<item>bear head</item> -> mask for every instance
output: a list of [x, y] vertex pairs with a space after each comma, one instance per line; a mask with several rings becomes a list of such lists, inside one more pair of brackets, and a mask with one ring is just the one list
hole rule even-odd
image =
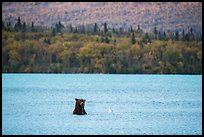
[[75, 98], [76, 102], [75, 104], [75, 108], [73, 112], [73, 114], [82, 115], [87, 114], [84, 108], [85, 104], [85, 100], [83, 99], [79, 99]]

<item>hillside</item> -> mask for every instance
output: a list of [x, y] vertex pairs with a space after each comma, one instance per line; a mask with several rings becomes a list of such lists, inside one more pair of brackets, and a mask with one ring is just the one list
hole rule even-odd
[[49, 2], [2, 2], [2, 20], [7, 22], [9, 21], [13, 24], [15, 23], [18, 16], [21, 16], [22, 21], [24, 21], [30, 24], [33, 20], [37, 25], [53, 26], [59, 20], [65, 25], [71, 24], [75, 26], [85, 24], [83, 25], [98, 23], [99, 25], [107, 21], [109, 27], [113, 27], [118, 28], [120, 27], [127, 28], [131, 26], [136, 27], [139, 23], [143, 30], [151, 31], [155, 25], [159, 30], [172, 31], [176, 31], [174, 30], [182, 31], [182, 29], [188, 30], [192, 27], [195, 34], [197, 33], [202, 34], [202, 3], [194, 2], [181, 3], [177, 2], [166, 3], [162, 2], [153, 3], [149, 2], [148, 3], [138, 2], [63, 2], [55, 2], [57, 3]]

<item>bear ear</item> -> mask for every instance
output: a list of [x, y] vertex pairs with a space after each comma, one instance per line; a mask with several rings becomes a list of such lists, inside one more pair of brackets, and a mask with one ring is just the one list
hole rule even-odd
[[76, 101], [79, 99], [75, 98]]
[[85, 102], [87, 100], [82, 100]]

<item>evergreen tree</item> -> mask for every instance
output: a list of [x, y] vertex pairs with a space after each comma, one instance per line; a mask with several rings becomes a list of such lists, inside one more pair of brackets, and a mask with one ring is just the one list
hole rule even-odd
[[179, 39], [179, 35], [178, 31], [176, 31], [175, 36], [175, 40], [178, 41]]
[[138, 26], [138, 30], [140, 30], [141, 29], [139, 24]]
[[54, 27], [52, 30], [52, 37], [56, 36], [56, 29]]
[[160, 31], [158, 31], [158, 39], [161, 40], [162, 40], [163, 37], [162, 36]]
[[193, 28], [190, 28], [190, 35], [189, 36], [191, 40], [194, 40]]
[[107, 23], [105, 21], [104, 26], [104, 33], [106, 34], [108, 32]]
[[83, 24], [81, 27], [81, 33], [84, 34], [85, 34], [85, 26]]
[[146, 44], [147, 43], [151, 43], [151, 40], [147, 32], [146, 32], [144, 37], [142, 38], [142, 42]]
[[168, 39], [166, 35], [166, 32], [164, 30], [163, 36], [163, 40], [167, 40]]
[[11, 24], [12, 23], [8, 22], [6, 27], [6, 31], [11, 32], [12, 28], [11, 29]]
[[94, 25], [94, 34], [97, 34], [98, 32], [98, 26], [96, 22]]
[[22, 30], [22, 26], [20, 17], [18, 17], [17, 22], [14, 27], [14, 31], [18, 32], [18, 31]]
[[134, 33], [132, 33], [131, 42], [131, 44], [135, 44], [136, 42], [136, 38]]
[[147, 39], [150, 44], [151, 42], [151, 40], [147, 32], [145, 35], [145, 36]]
[[116, 33], [115, 28], [112, 28], [112, 32], [115, 33]]
[[78, 30], [76, 26], [74, 29], [73, 27], [73, 33], [78, 33]]
[[130, 33], [134, 32], [133, 31], [132, 25], [130, 28]]
[[190, 39], [190, 35], [191, 34], [187, 33], [185, 35], [185, 41], [189, 41]]
[[26, 32], [26, 23], [24, 21], [22, 28], [22, 32]]
[[55, 28], [58, 33], [62, 33], [62, 29], [65, 27], [61, 24], [60, 20], [57, 24], [56, 22]]
[[166, 32], [164, 30], [163, 36], [166, 37]]
[[170, 39], [173, 40], [174, 40], [175, 36], [174, 38], [174, 33], [171, 32], [170, 35]]
[[73, 29], [72, 24], [69, 25], [70, 31], [72, 33], [73, 33]]
[[157, 29], [155, 25], [154, 30], [155, 31], [153, 31], [155, 35], [155, 39], [157, 39], [157, 32], [158, 34]]
[[185, 38], [185, 32], [183, 28], [182, 33], [182, 39], [184, 42]]
[[190, 35], [193, 35], [193, 30], [194, 29], [190, 28]]
[[32, 22], [31, 29], [32, 32], [35, 32], [34, 23], [35, 22]]

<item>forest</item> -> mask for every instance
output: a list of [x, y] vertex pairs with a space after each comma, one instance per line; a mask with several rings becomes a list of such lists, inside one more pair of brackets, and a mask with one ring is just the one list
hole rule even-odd
[[106, 22], [101, 25], [98, 24], [75, 26], [71, 24], [67, 26], [63, 25], [59, 20], [54, 27], [38, 26], [33, 23], [29, 25], [18, 17], [17, 22], [14, 24], [2, 21], [2, 72], [5, 73], [94, 73], [117, 74], [202, 74], [202, 36], [195, 35], [192, 28], [188, 31], [183, 29], [183, 32], [162, 32], [153, 27], [151, 32], [145, 32], [139, 24], [136, 28], [131, 27], [127, 30], [120, 28], [110, 28]]

